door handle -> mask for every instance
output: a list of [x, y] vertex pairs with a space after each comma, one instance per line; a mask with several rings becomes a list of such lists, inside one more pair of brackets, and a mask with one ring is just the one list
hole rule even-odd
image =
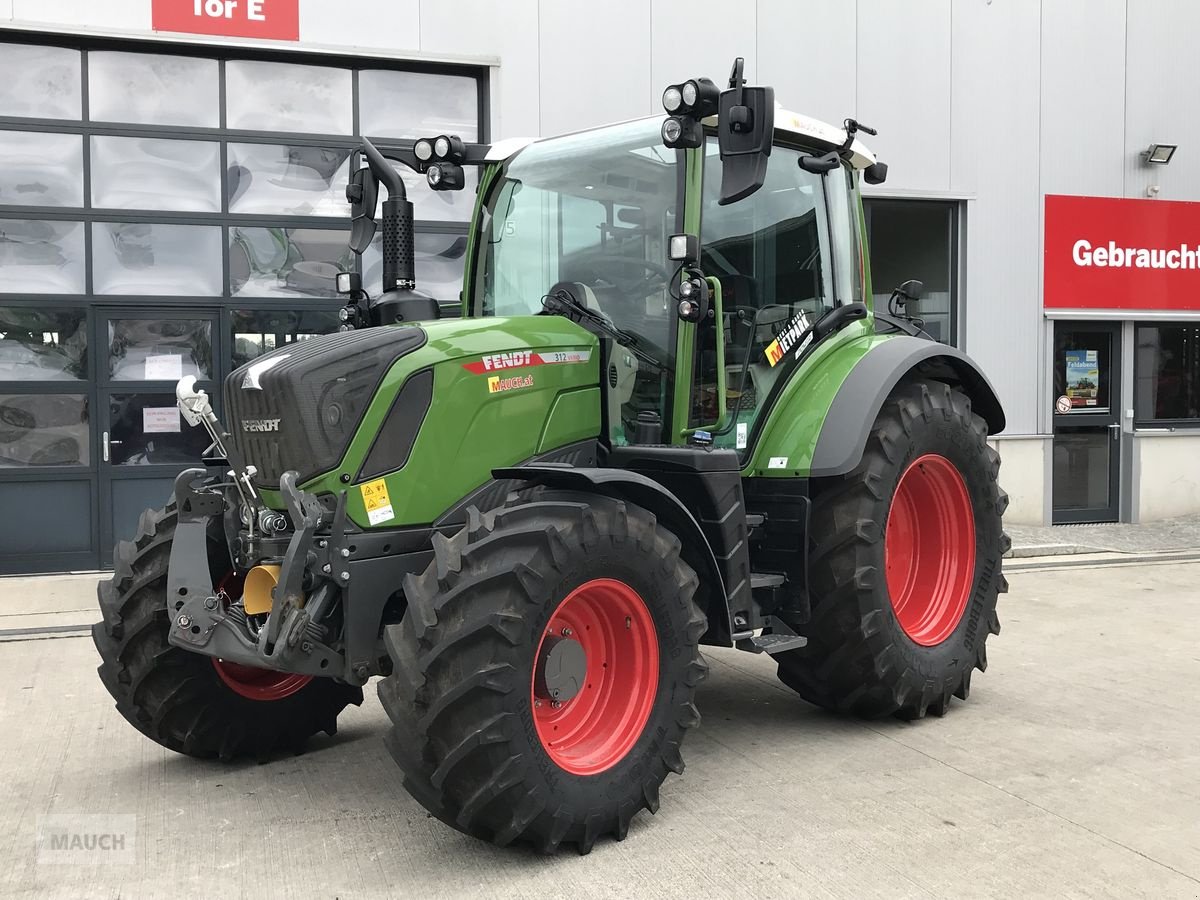
[[1118, 423], [1113, 423], [1107, 426], [1112, 433], [1113, 440], [1118, 440], [1121, 432], [1121, 425]]
[[110, 462], [110, 445], [119, 445], [123, 442], [120, 440], [110, 439], [110, 435], [108, 431], [102, 432], [102, 458], [105, 463]]

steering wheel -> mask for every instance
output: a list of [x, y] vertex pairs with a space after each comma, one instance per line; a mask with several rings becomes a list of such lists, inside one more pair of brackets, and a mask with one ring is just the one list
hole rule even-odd
[[[593, 275], [601, 274], [624, 294], [634, 294], [640, 291], [646, 294], [659, 290], [667, 284], [671, 277], [671, 271], [665, 266], [651, 260], [612, 254], [601, 254], [588, 257], [585, 264]], [[614, 275], [609, 270], [602, 273], [596, 271], [597, 264], [608, 264], [639, 269], [653, 273], [657, 278], [626, 278]]]

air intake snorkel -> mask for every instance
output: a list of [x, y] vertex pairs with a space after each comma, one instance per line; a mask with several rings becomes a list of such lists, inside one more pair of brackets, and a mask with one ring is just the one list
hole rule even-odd
[[[370, 172], [362, 175], [364, 201], [376, 191], [366, 189], [365, 182], [371, 179], [387, 188], [388, 198], [382, 202], [381, 215], [382, 262], [383, 268], [382, 295], [366, 308], [370, 325], [384, 325], [402, 321], [430, 320], [440, 318], [440, 307], [435, 299], [416, 291], [414, 256], [413, 205], [408, 199], [403, 179], [378, 149], [364, 138], [361, 153]], [[358, 226], [362, 218], [355, 216], [350, 249], [357, 253], [363, 252], [373, 236], [373, 223], [360, 230]], [[353, 208], [355, 204], [353, 180], [347, 193]], [[362, 211], [368, 219], [374, 208]]]

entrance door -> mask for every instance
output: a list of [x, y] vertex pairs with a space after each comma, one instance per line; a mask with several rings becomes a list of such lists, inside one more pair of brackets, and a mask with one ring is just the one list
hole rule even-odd
[[100, 528], [101, 565], [111, 565], [114, 541], [134, 538], [141, 511], [164, 506], [170, 494], [175, 476], [184, 467], [196, 464], [209, 443], [206, 430], [187, 426], [176, 408], [175, 387], [181, 376], [194, 375], [198, 387], [208, 391], [215, 405], [219, 404], [215, 342], [219, 340], [219, 314], [215, 311], [157, 310], [152, 313], [142, 310], [104, 310], [96, 315], [96, 331], [98, 396]]
[[1053, 449], [1053, 523], [1116, 522], [1119, 514], [1119, 483], [1121, 438], [1120, 411], [1120, 325], [1116, 323], [1088, 323], [1059, 321], [1055, 323]]

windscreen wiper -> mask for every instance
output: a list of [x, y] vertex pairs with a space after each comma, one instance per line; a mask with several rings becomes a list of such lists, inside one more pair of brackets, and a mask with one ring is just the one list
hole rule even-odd
[[568, 291], [560, 289], [544, 296], [542, 302], [545, 314], [562, 315], [589, 331], [600, 336], [610, 338], [619, 345], [627, 348], [640, 360], [661, 370], [665, 369], [664, 365], [640, 347], [638, 337], [621, 329], [602, 311], [590, 308], [581, 302]]

